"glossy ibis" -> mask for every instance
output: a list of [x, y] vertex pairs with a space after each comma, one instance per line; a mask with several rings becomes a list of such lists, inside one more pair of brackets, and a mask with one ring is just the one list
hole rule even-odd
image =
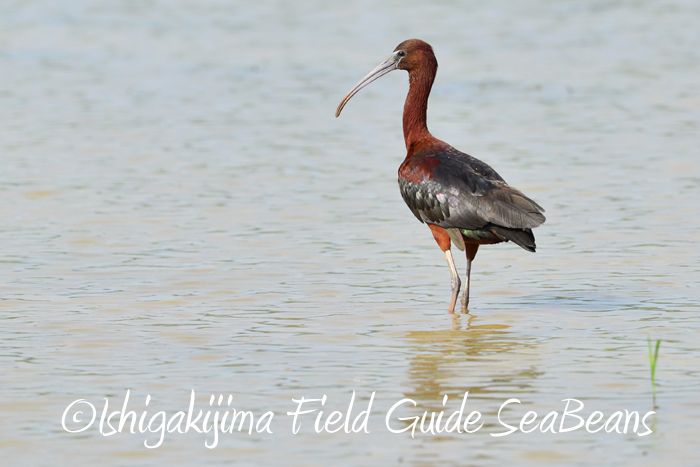
[[449, 311], [454, 312], [461, 284], [450, 249], [452, 243], [467, 254], [466, 286], [462, 298], [462, 308], [466, 309], [469, 302], [469, 282], [472, 262], [480, 245], [512, 241], [524, 249], [534, 253], [536, 247], [532, 229], [544, 223], [543, 208], [519, 191], [509, 186], [499, 174], [487, 164], [454, 148], [431, 135], [427, 127], [426, 119], [428, 98], [436, 75], [438, 65], [431, 46], [425, 42], [417, 39], [410, 39], [399, 44], [389, 58], [374, 69], [357, 83], [342, 100], [336, 111], [337, 118], [346, 104], [359, 90], [380, 77], [396, 69], [406, 70], [409, 75], [409, 89], [403, 112], [403, 131], [408, 154], [398, 170], [398, 180], [402, 197], [418, 220], [428, 225], [436, 241], [446, 256], [451, 275], [452, 294]]

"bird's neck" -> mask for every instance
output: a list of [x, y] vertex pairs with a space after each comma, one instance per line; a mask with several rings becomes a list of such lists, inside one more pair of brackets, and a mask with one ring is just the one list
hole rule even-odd
[[409, 72], [409, 80], [410, 86], [404, 107], [403, 118], [403, 128], [406, 147], [408, 151], [408, 158], [413, 153], [421, 146], [434, 139], [428, 130], [427, 125], [427, 107], [428, 99], [437, 69], [437, 60], [428, 60], [426, 65], [418, 69]]

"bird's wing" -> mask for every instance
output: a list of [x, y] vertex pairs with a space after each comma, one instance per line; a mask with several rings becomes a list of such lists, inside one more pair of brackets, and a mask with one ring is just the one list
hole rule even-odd
[[523, 229], [536, 227], [544, 222], [543, 208], [519, 191], [507, 185], [503, 179], [488, 165], [470, 156], [455, 151], [428, 155], [420, 158], [404, 169], [399, 181], [403, 198], [416, 217], [423, 222], [434, 224], [444, 228], [454, 228], [472, 230], [481, 228], [490, 223], [503, 227]]

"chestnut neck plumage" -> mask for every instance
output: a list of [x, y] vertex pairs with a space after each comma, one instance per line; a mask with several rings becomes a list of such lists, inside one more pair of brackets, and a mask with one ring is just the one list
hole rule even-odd
[[427, 107], [428, 99], [437, 70], [437, 61], [432, 53], [424, 53], [419, 67], [409, 70], [409, 89], [404, 108], [403, 117], [403, 128], [406, 147], [408, 152], [407, 158], [412, 156], [424, 146], [436, 140], [427, 129]]

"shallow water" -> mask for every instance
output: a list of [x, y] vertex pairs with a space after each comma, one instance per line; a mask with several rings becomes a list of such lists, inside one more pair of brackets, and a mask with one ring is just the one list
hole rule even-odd
[[[700, 292], [698, 123], [700, 119], [700, 7], [692, 1], [564, 4], [552, 2], [437, 2], [428, 7], [419, 2], [256, 2], [75, 2], [5, 2], [0, 8], [0, 149], [2, 325], [1, 451], [12, 465], [329, 465], [647, 465], [691, 465], [698, 456]], [[510, 244], [481, 248], [474, 264], [470, 314], [448, 315], [449, 270], [428, 229], [415, 220], [400, 198], [395, 173], [404, 155], [400, 115], [407, 86], [404, 74], [395, 72], [362, 90], [334, 120], [335, 106], [352, 85], [409, 36], [431, 42], [441, 65], [430, 102], [429, 123], [434, 135], [491, 164], [504, 178], [547, 208], [548, 222], [536, 231], [538, 251], [534, 256]], [[198, 409], [207, 410], [211, 394], [232, 395], [236, 409], [275, 413], [271, 434], [221, 434], [217, 448], [206, 449], [204, 433], [167, 434], [161, 447], [149, 451], [142, 444], [158, 438], [153, 433], [103, 437], [95, 427], [73, 435], [63, 430], [60, 419], [70, 402], [84, 398], [100, 410], [108, 397], [111, 411], [120, 407], [129, 388], [131, 411], [148, 411], [184, 412], [195, 389]], [[497, 421], [499, 406], [512, 397], [522, 401], [504, 408], [503, 417], [515, 426], [526, 411], [562, 413], [567, 397], [586, 403], [581, 413], [653, 410], [646, 338], [662, 340], [657, 372], [657, 411], [648, 436], [599, 432], [489, 434], [506, 431]], [[440, 410], [447, 393], [446, 417], [458, 408], [463, 392], [470, 391], [466, 411], [481, 411], [486, 424], [474, 434], [394, 434], [383, 423], [389, 407], [405, 397], [419, 405], [401, 412], [404, 417]], [[346, 410], [354, 389], [357, 415], [376, 392], [366, 433], [314, 433], [314, 415], [307, 415], [297, 436], [291, 430], [292, 399], [329, 397], [323, 411]]]

